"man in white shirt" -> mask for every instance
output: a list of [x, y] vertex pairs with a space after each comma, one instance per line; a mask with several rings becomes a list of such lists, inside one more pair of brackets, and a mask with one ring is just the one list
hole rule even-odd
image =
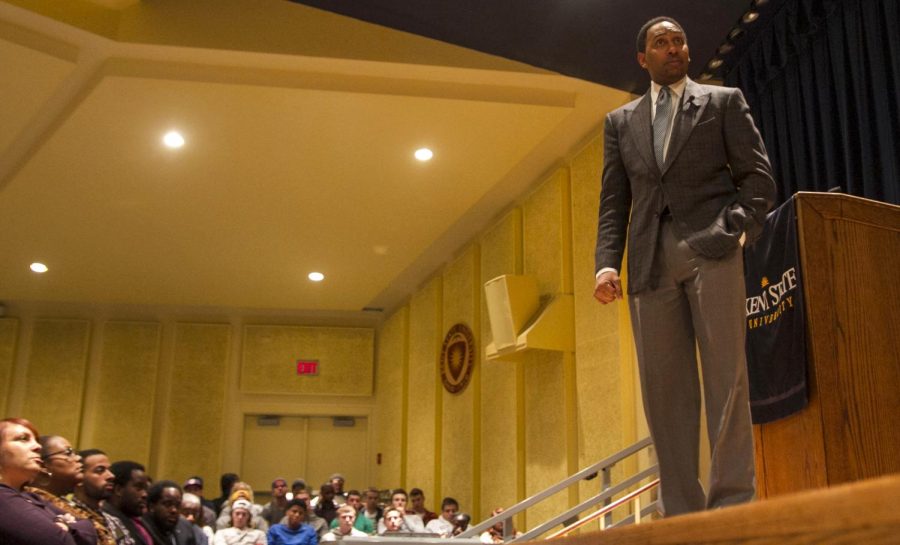
[[458, 503], [453, 497], [445, 497], [442, 501], [441, 514], [438, 518], [431, 520], [426, 526], [427, 531], [440, 535], [440, 537], [448, 537], [452, 536], [455, 527], [453, 519], [460, 509]]

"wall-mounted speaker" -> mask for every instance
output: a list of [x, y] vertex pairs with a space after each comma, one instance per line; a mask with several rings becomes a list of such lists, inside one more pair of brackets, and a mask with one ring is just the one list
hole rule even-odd
[[523, 275], [503, 275], [490, 280], [485, 283], [485, 299], [489, 316], [494, 347], [500, 351], [515, 345], [519, 334], [540, 308], [540, 300], [537, 281], [533, 276]]

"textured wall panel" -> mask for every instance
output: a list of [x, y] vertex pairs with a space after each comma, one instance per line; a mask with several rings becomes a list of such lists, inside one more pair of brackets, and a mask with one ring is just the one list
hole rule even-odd
[[32, 421], [42, 434], [62, 435], [77, 445], [81, 416], [83, 392], [90, 333], [90, 322], [82, 320], [61, 320], [41, 319], [34, 322], [32, 340], [27, 372], [25, 399], [22, 416]]
[[[244, 327], [243, 355], [241, 365], [241, 390], [245, 393], [362, 395], [372, 395], [374, 344], [374, 330], [361, 328], [318, 327], [254, 325]], [[297, 376], [295, 362], [299, 359], [319, 360], [319, 372], [317, 376]]]
[[[594, 279], [594, 251], [596, 240], [602, 161], [602, 136], [597, 136], [575, 157], [571, 165], [573, 215], [576, 357], [578, 380], [578, 408], [579, 466], [584, 467], [625, 447], [626, 430], [622, 427], [628, 425], [628, 442], [635, 440], [634, 425], [634, 391], [631, 374], [622, 376], [622, 359], [630, 353], [627, 345], [625, 355], [620, 350], [620, 343], [630, 343], [630, 328], [620, 328], [628, 305], [623, 301], [601, 306], [593, 297]], [[596, 481], [582, 482], [582, 498], [598, 492]], [[598, 425], [597, 415], [603, 415], [602, 425]]]
[[103, 327], [101, 358], [99, 372], [95, 374], [97, 383], [94, 390], [96, 397], [93, 401], [91, 415], [85, 415], [92, 420], [86, 429], [90, 430], [82, 442], [83, 447], [104, 449], [112, 460], [134, 460], [146, 465], [149, 461], [155, 392], [159, 362], [161, 325], [157, 323], [123, 322], [106, 322]]
[[525, 273], [532, 275], [537, 278], [541, 295], [554, 295], [564, 291], [563, 280], [563, 249], [562, 245], [563, 229], [561, 214], [564, 206], [569, 204], [561, 202], [561, 190], [568, 174], [567, 169], [559, 169], [534, 192], [529, 197], [523, 205], [524, 241], [523, 245]]
[[439, 329], [438, 318], [441, 284], [440, 278], [435, 278], [412, 297], [409, 305], [410, 319], [409, 332], [408, 441], [407, 464], [407, 488], [420, 487], [426, 494], [426, 505], [433, 510], [436, 502], [439, 506], [440, 499], [435, 489], [435, 453], [437, 449], [435, 423], [436, 397], [436, 387], [440, 379], [438, 372], [438, 339], [441, 333]]
[[215, 483], [221, 469], [222, 427], [225, 398], [225, 379], [230, 350], [231, 326], [226, 324], [195, 324], [181, 323], [176, 325], [174, 355], [169, 383], [170, 387], [165, 415], [165, 447], [159, 473], [179, 482], [193, 474], [202, 475], [208, 482]]
[[[482, 459], [481, 513], [474, 513], [476, 520], [484, 520], [495, 507], [512, 505], [518, 501], [517, 488], [518, 471], [517, 464], [517, 410], [516, 363], [510, 362], [485, 360], [481, 368], [482, 376], [482, 429], [480, 446]], [[485, 233], [481, 241], [481, 282], [482, 290], [485, 282], [502, 274], [516, 274], [516, 249], [520, 242], [521, 213], [517, 208]], [[491, 339], [489, 317], [482, 297], [481, 309], [482, 315], [481, 354]]]
[[[473, 435], [474, 415], [474, 389], [471, 382], [465, 390], [457, 394], [443, 393], [442, 479], [442, 494], [454, 497], [459, 501], [461, 510], [467, 511], [472, 509], [474, 496], [473, 483], [473, 453], [476, 439]], [[475, 311], [479, 312], [474, 296], [476, 249], [470, 248], [449, 266], [443, 275], [443, 336], [455, 323], [464, 323], [474, 330], [476, 347], [478, 345], [478, 332], [474, 327]], [[475, 354], [475, 368], [481, 365], [481, 354]]]
[[[525, 354], [526, 466], [526, 488], [529, 496], [568, 476], [564, 369], [562, 353], [538, 351]], [[567, 169], [560, 169], [533, 192], [524, 204], [523, 227], [524, 240], [523, 244], [525, 273], [537, 277], [541, 295], [554, 295], [565, 290], [563, 283], [563, 207], [569, 204], [562, 202], [562, 188], [568, 174]], [[562, 493], [528, 511], [528, 525], [532, 527], [564, 509], [568, 504], [568, 495]]]
[[0, 410], [4, 415], [7, 414], [7, 407], [16, 351], [18, 328], [18, 320], [14, 318], [0, 318]]
[[381, 488], [395, 487], [400, 483], [401, 473], [401, 454], [403, 418], [402, 408], [403, 384], [403, 367], [406, 356], [406, 323], [409, 311], [408, 307], [402, 307], [383, 323], [378, 332], [378, 346], [375, 388], [376, 403], [371, 424], [376, 426], [374, 436], [375, 446], [374, 451], [381, 455], [381, 462], [375, 466], [375, 481], [372, 485]]

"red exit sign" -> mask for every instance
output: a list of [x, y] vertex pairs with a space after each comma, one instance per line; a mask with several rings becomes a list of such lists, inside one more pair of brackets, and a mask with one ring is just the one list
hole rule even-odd
[[296, 365], [296, 371], [297, 375], [304, 375], [313, 376], [318, 375], [319, 369], [319, 360], [297, 360]]

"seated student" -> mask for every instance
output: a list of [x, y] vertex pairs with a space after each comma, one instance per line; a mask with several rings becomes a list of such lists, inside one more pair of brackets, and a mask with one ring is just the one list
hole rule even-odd
[[[351, 490], [347, 492], [346, 505], [352, 507], [356, 515], [354, 526], [357, 529], [368, 535], [375, 534], [375, 527], [371, 520], [360, 513], [362, 509], [361, 498], [359, 491], [355, 490]], [[338, 512], [338, 517], [330, 523], [330, 529], [336, 529], [339, 525], [339, 509]]]
[[[378, 505], [380, 493], [377, 488], [371, 487], [366, 490], [364, 506], [359, 511], [358, 519], [366, 519], [371, 523], [373, 528], [376, 528], [383, 515], [383, 509]], [[369, 533], [374, 535], [374, 531]]]
[[286, 512], [287, 524], [280, 523], [273, 526], [269, 529], [268, 536], [269, 545], [317, 545], [318, 541], [318, 536], [315, 530], [309, 525], [304, 523], [307, 512], [307, 504], [302, 500], [296, 498], [288, 502]]
[[385, 535], [409, 533], [412, 533], [404, 523], [404, 517], [402, 511], [399, 509], [391, 507], [386, 510], [382, 522], [384, 523], [379, 525], [379, 535]]
[[[480, 535], [480, 539], [481, 543], [489, 544], [494, 543], [500, 543], [504, 542], [503, 530], [504, 522], [498, 522]], [[491, 517], [501, 514], [504, 510], [501, 506], [491, 512]], [[512, 537], [518, 537], [523, 534], [514, 528], [512, 530]]]
[[323, 536], [322, 541], [335, 541], [340, 537], [368, 537], [368, 534], [355, 528], [354, 525], [357, 515], [356, 510], [351, 506], [346, 504], [338, 508], [337, 512], [339, 525], [334, 529]]
[[455, 528], [454, 519], [459, 510], [458, 502], [453, 498], [449, 497], [445, 497], [442, 502], [442, 512], [440, 516], [430, 521], [426, 526], [427, 531], [437, 534], [441, 537], [451, 537]]
[[212, 545], [214, 530], [207, 523], [205, 519], [203, 506], [201, 498], [191, 493], [185, 492], [182, 496], [182, 502], [180, 511], [183, 518], [192, 524], [195, 536], [199, 545]]
[[229, 501], [222, 506], [219, 517], [216, 522], [216, 530], [227, 528], [231, 523], [231, 506], [233, 502], [239, 499], [244, 499], [251, 503], [251, 522], [252, 526], [265, 532], [269, 526], [268, 522], [261, 516], [263, 511], [263, 506], [254, 503], [254, 497], [252, 488], [247, 482], [236, 482], [233, 486]]
[[[391, 501], [391, 507], [399, 510], [403, 517], [403, 526], [406, 531], [414, 533], [426, 533], [425, 527], [420, 516], [406, 510], [408, 499], [406, 491], [399, 487], [392, 492]], [[378, 523], [378, 533], [381, 534], [384, 527], [384, 522], [383, 520]]]
[[[304, 519], [304, 523], [312, 527], [316, 531], [319, 541], [329, 530], [329, 526], [323, 518], [317, 516], [312, 508], [308, 507]], [[299, 491], [293, 499], [303, 501], [304, 505], [309, 506], [310, 504], [310, 495], [308, 490], [304, 489]], [[283, 524], [287, 524], [288, 520], [287, 514], [279, 521]]]
[[409, 495], [409, 499], [410, 507], [407, 512], [417, 514], [422, 518], [423, 524], [427, 526], [428, 523], [439, 516], [425, 507], [425, 498], [423, 490], [419, 488], [411, 488]]
[[233, 526], [220, 530], [214, 534], [213, 545], [268, 545], [268, 540], [266, 534], [262, 531], [251, 527], [251, 503], [244, 499], [239, 499], [231, 505], [232, 525]]

